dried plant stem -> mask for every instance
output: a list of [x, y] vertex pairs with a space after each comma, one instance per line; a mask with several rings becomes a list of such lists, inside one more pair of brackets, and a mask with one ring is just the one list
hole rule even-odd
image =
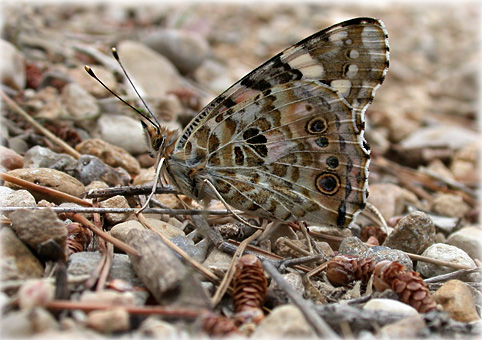
[[241, 242], [233, 257], [229, 268], [224, 277], [211, 301], [212, 302], [212, 306], [216, 306], [227, 291], [230, 284], [235, 273], [235, 269], [236, 265], [243, 254], [248, 244], [257, 238], [262, 234], [262, 230], [258, 229], [256, 232]]
[[340, 339], [338, 336], [328, 325], [316, 312], [314, 308], [314, 304], [309, 300], [304, 299], [286, 282], [282, 276], [271, 263], [263, 260], [263, 265], [265, 270], [283, 291], [285, 291], [288, 296], [295, 305], [300, 309], [306, 320], [312, 327], [318, 337], [324, 337], [332, 339]]
[[467, 274], [472, 273], [477, 271], [481, 271], [481, 268], [477, 267], [478, 268], [468, 269], [463, 269], [459, 270], [449, 273], [436, 276], [423, 280], [427, 283], [432, 283], [441, 282], [453, 279], [458, 279], [463, 276]]
[[49, 195], [60, 199], [84, 206], [89, 207], [93, 205], [89, 202], [74, 196], [54, 189], [39, 185], [11, 175], [4, 173], [0, 173], [0, 179], [6, 181], [7, 181], [20, 186], [26, 189]]
[[[284, 242], [290, 249], [291, 249], [305, 256], [309, 256], [314, 254], [306, 250], [293, 243], [290, 239], [286, 238], [285, 237]], [[309, 240], [308, 241], [309, 243]]]
[[80, 223], [96, 234], [103, 239], [111, 243], [116, 247], [122, 250], [128, 254], [135, 256], [139, 256], [139, 253], [133, 248], [121, 241], [115, 238], [109, 234], [96, 227], [93, 223], [88, 220], [83, 216], [77, 213], [67, 213], [68, 217]]
[[107, 243], [106, 249], [104, 254], [105, 260], [97, 282], [96, 291], [101, 291], [105, 289], [105, 285], [107, 281], [108, 275], [111, 269], [113, 262], [114, 251], [114, 247], [112, 243]]
[[9, 107], [15, 112], [43, 134], [48, 138], [54, 143], [61, 147], [66, 153], [72, 156], [76, 159], [80, 158], [81, 154], [74, 149], [69, 145], [45, 128], [36, 121], [16, 103], [1, 90], [0, 91], [0, 95]]
[[66, 300], [54, 300], [47, 303], [45, 307], [50, 310], [81, 310], [85, 312], [100, 310], [108, 310], [116, 307], [125, 309], [129, 314], [146, 315], [160, 315], [172, 317], [189, 318], [196, 318], [203, 313], [207, 313], [207, 310], [197, 309], [170, 308], [166, 308], [158, 306], [145, 306], [141, 307], [135, 306], [117, 306], [110, 304], [102, 303], [82, 302]]
[[407, 253], [406, 254], [414, 261], [422, 261], [427, 263], [431, 263], [437, 265], [444, 266], [457, 269], [474, 269], [476, 268], [456, 263], [445, 261], [435, 259], [415, 254]]
[[[102, 188], [90, 189], [86, 195], [87, 198], [92, 198], [107, 197], [119, 195], [131, 196], [132, 195], [145, 195], [149, 194], [152, 190], [152, 185], [139, 185], [135, 186], [126, 186], [107, 188]], [[157, 186], [155, 193], [158, 194], [174, 194], [178, 193], [174, 188], [167, 186]]]

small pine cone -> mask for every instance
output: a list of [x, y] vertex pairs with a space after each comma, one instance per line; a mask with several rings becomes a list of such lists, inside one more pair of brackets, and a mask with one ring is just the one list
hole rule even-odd
[[67, 237], [67, 246], [69, 250], [69, 255], [86, 250], [91, 241], [92, 237], [91, 232], [86, 228], [78, 223], [74, 222], [67, 225], [68, 236]]
[[249, 254], [241, 257], [237, 265], [233, 280], [233, 303], [236, 314], [240, 314], [238, 319], [247, 322], [260, 322], [264, 317], [262, 309], [266, 295], [267, 287], [267, 280], [263, 268], [259, 259], [253, 255]]
[[217, 315], [211, 313], [207, 313], [201, 316], [201, 321], [203, 330], [211, 337], [224, 337], [233, 333], [237, 333], [237, 328], [233, 320], [228, 318]]
[[395, 261], [382, 261], [376, 265], [374, 273], [375, 274], [374, 285], [377, 290], [382, 291], [388, 288], [390, 288], [397, 293], [401, 301], [413, 307], [422, 314], [433, 310], [436, 308], [436, 303], [433, 299], [427, 286], [418, 273], [414, 271], [407, 271], [405, 266]]
[[360, 280], [367, 283], [375, 265], [371, 258], [360, 258], [356, 256], [348, 255], [338, 255], [328, 262], [327, 265], [326, 274], [329, 281], [335, 286], [344, 286], [355, 280]]

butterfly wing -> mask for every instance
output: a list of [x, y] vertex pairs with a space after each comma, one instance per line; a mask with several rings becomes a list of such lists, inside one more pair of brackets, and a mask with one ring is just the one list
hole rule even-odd
[[209, 180], [230, 205], [255, 215], [287, 220], [301, 220], [342, 227], [348, 225], [363, 207], [366, 199], [369, 151], [363, 137], [364, 123], [363, 114], [385, 76], [388, 66], [388, 46], [386, 30], [379, 20], [367, 18], [358, 18], [332, 26], [311, 36], [280, 53], [243, 78], [203, 109], [184, 131], [167, 163], [171, 179], [182, 192], [196, 198], [202, 198], [202, 181]]

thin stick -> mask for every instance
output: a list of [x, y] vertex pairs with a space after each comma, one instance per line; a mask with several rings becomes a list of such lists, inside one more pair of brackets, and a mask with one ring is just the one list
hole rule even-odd
[[135, 256], [141, 255], [133, 248], [121, 241], [115, 238], [109, 234], [96, 227], [93, 223], [88, 220], [83, 216], [77, 213], [66, 213], [68, 217], [80, 223], [99, 236], [108, 242], [112, 243], [116, 247], [122, 250], [128, 254]]
[[300, 309], [306, 320], [311, 326], [319, 338], [320, 337], [326, 337], [332, 339], [340, 339], [338, 336], [317, 313], [312, 302], [304, 299], [286, 282], [282, 276], [271, 263], [267, 261], [263, 261], [263, 265], [266, 271], [282, 290], [284, 290], [293, 303]]
[[129, 314], [146, 315], [160, 315], [173, 317], [190, 318], [196, 318], [203, 313], [208, 312], [207, 310], [200, 310], [177, 308], [166, 308], [158, 306], [145, 306], [141, 307], [133, 306], [114, 306], [111, 304], [102, 303], [82, 302], [66, 300], [54, 300], [47, 303], [45, 307], [50, 310], [73, 310], [77, 309], [87, 312], [98, 310], [105, 310], [117, 307], [125, 309]]
[[254, 240], [262, 234], [262, 230], [258, 229], [254, 234], [242, 241], [235, 253], [233, 257], [229, 268], [226, 274], [224, 275], [223, 279], [211, 301], [213, 307], [217, 305], [228, 289], [230, 285], [235, 272], [235, 267], [238, 262], [240, 258], [243, 254], [248, 244]]
[[[135, 213], [139, 208], [112, 208], [90, 207], [79, 207], [73, 206], [75, 207], [0, 207], [0, 211], [6, 212], [15, 211], [19, 209], [40, 210], [51, 209], [57, 213]], [[152, 208], [148, 208], [143, 212], [146, 214], [164, 214], [172, 216], [179, 215], [231, 215], [231, 213], [226, 210], [205, 210], [183, 209], [170, 209]]]
[[9, 97], [0, 89], [0, 95], [11, 109], [14, 111], [53, 142], [62, 148], [66, 153], [71, 155], [76, 159], [80, 158], [81, 154], [74, 149], [73, 148], [41, 125], [26, 112], [14, 101]]
[[54, 189], [39, 185], [5, 173], [0, 173], [0, 179], [6, 181], [13, 183], [27, 189], [52, 196], [63, 200], [78, 204], [82, 206], [87, 206], [89, 207], [93, 205], [90, 202], [86, 201], [72, 195]]
[[422, 261], [428, 263], [436, 264], [437, 265], [444, 266], [457, 269], [474, 269], [477, 267], [472, 267], [465, 265], [460, 264], [446, 261], [439, 260], [423, 256], [415, 254], [407, 253], [405, 252], [412, 260], [417, 261]]

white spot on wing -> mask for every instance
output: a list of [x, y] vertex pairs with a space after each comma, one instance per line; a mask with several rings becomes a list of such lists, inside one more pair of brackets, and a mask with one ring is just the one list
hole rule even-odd
[[354, 78], [357, 74], [359, 69], [357, 65], [353, 64], [352, 64], [348, 66], [348, 69], [346, 73], [346, 77], [349, 78]]
[[350, 80], [346, 79], [340, 79], [336, 80], [333, 80], [330, 84], [335, 90], [339, 91], [340, 94], [345, 97], [349, 94], [351, 89], [352, 83]]
[[307, 53], [305, 53], [288, 62], [289, 66], [292, 68], [297, 69], [301, 68], [305, 66], [314, 64], [315, 62], [311, 56]]
[[301, 68], [300, 70], [305, 78], [312, 78], [319, 79], [323, 77], [324, 75], [324, 69], [322, 65], [316, 64], [318, 65], [313, 65], [306, 67]]
[[349, 54], [349, 57], [353, 59], [355, 59], [359, 57], [359, 52], [356, 50], [351, 50]]

